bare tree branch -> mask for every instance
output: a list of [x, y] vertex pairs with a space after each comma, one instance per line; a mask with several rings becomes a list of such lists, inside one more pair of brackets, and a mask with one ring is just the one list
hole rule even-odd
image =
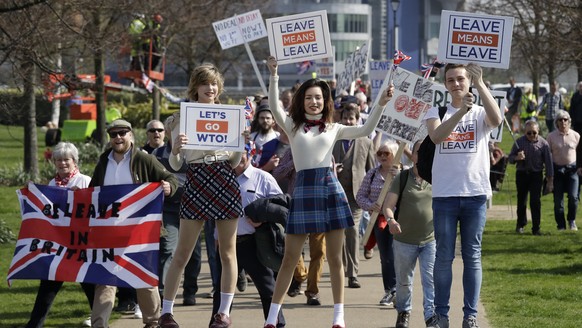
[[0, 14], [4, 13], [21, 11], [21, 10], [29, 8], [34, 6], [40, 4], [48, 2], [47, 0], [33, 0], [33, 1], [19, 5], [18, 5], [14, 3], [14, 5], [10, 7], [0, 7]]

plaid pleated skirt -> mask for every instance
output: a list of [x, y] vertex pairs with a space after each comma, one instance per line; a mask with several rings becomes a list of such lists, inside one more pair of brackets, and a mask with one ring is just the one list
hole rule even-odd
[[315, 168], [317, 169], [300, 170], [296, 176], [296, 183], [290, 208], [286, 229], [286, 233], [293, 234], [320, 233], [338, 229], [343, 229], [354, 225], [352, 214], [344, 190], [330, 168]]
[[196, 220], [219, 220], [236, 219], [244, 215], [242, 204], [239, 184], [236, 179], [235, 173], [228, 161], [223, 161], [210, 164], [189, 164], [186, 174], [186, 180], [180, 206], [180, 218]]

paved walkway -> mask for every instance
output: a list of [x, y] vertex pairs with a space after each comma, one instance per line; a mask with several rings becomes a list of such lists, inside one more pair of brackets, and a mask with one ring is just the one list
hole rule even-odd
[[[345, 315], [347, 327], [354, 328], [394, 327], [396, 320], [397, 312], [391, 307], [380, 306], [378, 302], [383, 295], [383, 290], [380, 271], [379, 253], [376, 251], [372, 260], [367, 260], [361, 255], [359, 279], [363, 287], [359, 289], [345, 288]], [[305, 298], [302, 294], [294, 298], [286, 297], [283, 309], [287, 322], [287, 327], [299, 327], [308, 328], [331, 327], [333, 312], [333, 307], [329, 276], [326, 264], [320, 287], [321, 306], [305, 306]], [[182, 307], [181, 290], [179, 292], [174, 311], [177, 322], [183, 327], [207, 327], [212, 307], [211, 299], [203, 298], [211, 289], [211, 285], [208, 265], [204, 262], [199, 280], [200, 289], [197, 298], [197, 306]], [[232, 313], [233, 327], [240, 328], [255, 328], [262, 327], [264, 319], [257, 291], [250, 282], [245, 292], [236, 294]], [[451, 294], [450, 328], [461, 328], [462, 318], [463, 295], [462, 288], [462, 260], [458, 251], [453, 266], [454, 279]], [[422, 311], [422, 291], [418, 270], [415, 276], [413, 299], [413, 308], [410, 324], [411, 328], [425, 327]], [[111, 328], [140, 328], [144, 326], [139, 319], [133, 319], [128, 315], [112, 323]], [[479, 302], [479, 324], [481, 328], [490, 328], [483, 306]]]

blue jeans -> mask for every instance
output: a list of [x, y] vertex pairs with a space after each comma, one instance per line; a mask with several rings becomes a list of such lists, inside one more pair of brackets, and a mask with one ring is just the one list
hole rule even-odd
[[396, 281], [394, 265], [394, 254], [392, 246], [393, 242], [393, 235], [389, 231], [388, 227], [382, 230], [378, 228], [378, 224], [376, 221], [373, 232], [375, 236], [378, 248], [380, 254], [381, 266], [381, 271], [384, 289], [385, 293], [389, 293], [396, 290]]
[[458, 222], [460, 227], [461, 249], [463, 264], [463, 275], [464, 305], [463, 309], [464, 318], [477, 315], [477, 306], [479, 298], [482, 279], [481, 252], [482, 236], [486, 219], [486, 205], [487, 199], [486, 195], [468, 197], [441, 197], [433, 198], [433, 218], [436, 243], [436, 256], [434, 270], [435, 298], [435, 312], [448, 318], [450, 294], [452, 283], [452, 263], [455, 256], [455, 248]]
[[433, 272], [435, 260], [436, 246], [435, 240], [424, 245], [416, 245], [404, 243], [394, 240], [393, 242], [394, 262], [397, 286], [396, 291], [396, 300], [395, 307], [399, 313], [404, 311], [410, 312], [412, 308], [411, 302], [412, 298], [414, 275], [417, 259], [419, 260], [422, 287], [423, 291], [423, 299], [424, 317], [425, 321], [434, 315], [434, 291]]
[[566, 229], [564, 202], [564, 193], [567, 193], [568, 201], [568, 206], [567, 221], [575, 221], [578, 203], [579, 178], [577, 174], [575, 165], [561, 166], [554, 164], [554, 189], [553, 193], [554, 197], [554, 212], [556, 224], [558, 229]]

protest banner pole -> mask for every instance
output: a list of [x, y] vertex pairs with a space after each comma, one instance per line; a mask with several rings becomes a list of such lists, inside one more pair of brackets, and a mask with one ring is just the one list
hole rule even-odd
[[256, 62], [249, 46], [247, 42], [245, 41], [244, 40], [244, 45], [254, 70], [256, 74], [260, 84], [262, 90], [265, 96], [268, 95], [268, 91], [264, 83], [263, 79], [257, 66]]
[[[253, 68], [258, 79], [262, 90], [264, 95], [266, 96], [268, 95], [268, 91], [265, 85], [262, 77], [259, 70], [254, 57], [246, 39], [245, 39], [239, 24], [237, 24], [237, 27], [241, 36], [243, 40], [244, 45]], [[239, 15], [235, 15], [235, 20], [238, 16]]]
[[503, 120], [505, 124], [506, 128], [507, 127], [510, 134], [512, 138], [515, 145], [516, 145], [517, 149], [520, 149], [517, 143], [516, 144], [516, 140], [512, 130], [508, 122], [506, 117], [504, 116], [503, 115]]
[[[363, 237], [363, 244], [366, 245], [376, 223], [377, 217], [381, 213], [374, 211], [370, 215], [370, 220], [367, 226], [365, 233]], [[376, 204], [382, 206], [387, 194], [392, 181], [392, 177], [389, 172], [385, 179], [385, 181], [379, 196], [377, 200], [376, 199]], [[399, 160], [403, 153], [406, 146], [405, 142], [399, 141], [399, 147], [396, 154], [395, 154], [394, 158]], [[398, 162], [392, 166], [396, 166], [400, 163]]]

